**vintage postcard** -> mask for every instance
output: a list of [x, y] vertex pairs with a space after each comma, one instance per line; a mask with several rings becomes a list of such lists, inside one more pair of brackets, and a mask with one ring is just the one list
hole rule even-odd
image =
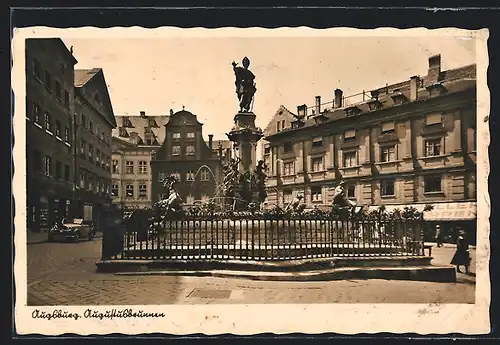
[[15, 326], [18, 334], [137, 334], [158, 332], [179, 335], [191, 334], [324, 333], [354, 334], [359, 333], [484, 334], [490, 331], [488, 148], [489, 143], [488, 30], [379, 28], [374, 30], [290, 28], [274, 29], [91, 28], [58, 29], [32, 26], [14, 31], [12, 81], [14, 94], [15, 300]]

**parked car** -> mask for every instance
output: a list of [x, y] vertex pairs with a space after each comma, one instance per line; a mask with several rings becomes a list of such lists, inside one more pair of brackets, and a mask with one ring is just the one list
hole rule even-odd
[[94, 239], [95, 235], [95, 230], [92, 224], [87, 224], [83, 222], [83, 219], [73, 219], [72, 222], [68, 222], [64, 221], [57, 223], [49, 230], [48, 235], [48, 240], [49, 242], [65, 240], [79, 241], [83, 239], [90, 241]]

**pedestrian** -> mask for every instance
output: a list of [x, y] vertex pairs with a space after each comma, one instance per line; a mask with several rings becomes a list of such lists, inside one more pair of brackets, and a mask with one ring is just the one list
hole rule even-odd
[[436, 230], [435, 234], [436, 244], [437, 242], [437, 247], [441, 247], [443, 246], [442, 239], [442, 235], [440, 227], [440, 225], [438, 224], [435, 229]]
[[468, 274], [469, 272], [469, 267], [471, 258], [468, 249], [468, 244], [465, 232], [461, 228], [458, 232], [457, 245], [455, 253], [451, 261], [451, 265], [456, 265], [457, 272], [461, 272], [460, 269], [461, 265], [465, 266], [465, 273]]

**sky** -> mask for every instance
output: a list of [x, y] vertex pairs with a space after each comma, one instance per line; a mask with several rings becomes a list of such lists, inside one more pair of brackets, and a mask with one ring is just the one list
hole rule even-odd
[[213, 133], [215, 139], [227, 139], [225, 133], [231, 129], [234, 116], [239, 109], [234, 83], [235, 79], [231, 64], [233, 60], [240, 63], [246, 55], [250, 60], [250, 70], [254, 73], [257, 90], [253, 110], [257, 116], [256, 125], [264, 129], [281, 104], [294, 113], [299, 104], [313, 105], [315, 96], [321, 96], [322, 102], [332, 101], [334, 89], [341, 88], [346, 96], [408, 79], [414, 75], [426, 75], [428, 66], [428, 57], [441, 53], [442, 70], [454, 68], [475, 63], [475, 39], [423, 37], [414, 37], [237, 37], [127, 38], [62, 38], [68, 48], [73, 45], [73, 53], [78, 62], [75, 68], [103, 68], [115, 115], [138, 115], [141, 110], [150, 115], [169, 114], [170, 108], [177, 112], [183, 107], [197, 116], [198, 120], [204, 124], [203, 129], [204, 138]]

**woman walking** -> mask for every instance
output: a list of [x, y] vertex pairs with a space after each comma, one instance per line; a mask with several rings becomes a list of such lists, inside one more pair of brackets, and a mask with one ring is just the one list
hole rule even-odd
[[468, 245], [465, 233], [463, 230], [459, 230], [458, 234], [457, 245], [456, 251], [451, 261], [451, 265], [456, 265], [457, 272], [461, 272], [460, 267], [461, 265], [465, 266], [465, 273], [469, 273], [470, 257], [468, 249]]

